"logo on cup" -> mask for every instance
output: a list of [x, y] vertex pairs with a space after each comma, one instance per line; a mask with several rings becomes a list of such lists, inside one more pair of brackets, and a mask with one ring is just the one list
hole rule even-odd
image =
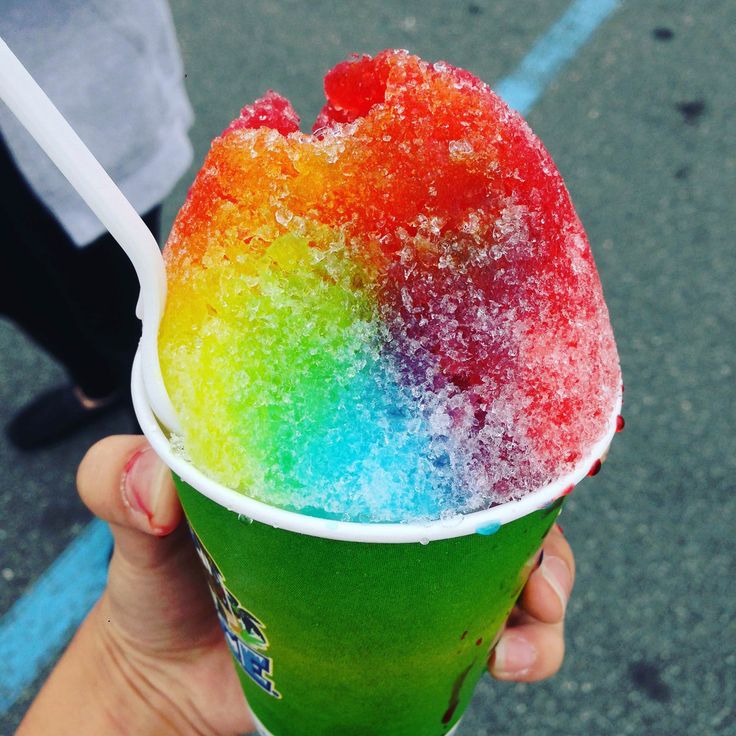
[[257, 617], [241, 605], [225, 584], [225, 578], [193, 529], [191, 532], [195, 548], [207, 574], [208, 584], [215, 603], [219, 620], [229, 647], [237, 661], [248, 676], [264, 691], [275, 698], [282, 698], [281, 694], [276, 691], [271, 677], [273, 670], [272, 659], [264, 654], [270, 645], [264, 632], [265, 626]]

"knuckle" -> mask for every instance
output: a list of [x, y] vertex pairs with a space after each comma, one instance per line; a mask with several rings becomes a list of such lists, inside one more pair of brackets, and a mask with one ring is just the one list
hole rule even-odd
[[565, 652], [565, 641], [564, 626], [561, 624], [556, 627], [552, 647], [554, 654], [554, 658], [557, 663], [558, 670], [564, 660]]
[[553, 531], [548, 537], [545, 546], [545, 552], [563, 559], [569, 568], [574, 582], [576, 567], [574, 554], [572, 548], [566, 538], [562, 536], [559, 532]]
[[553, 638], [549, 640], [544, 648], [544, 655], [541, 659], [540, 666], [538, 673], [538, 679], [544, 679], [549, 678], [557, 674], [560, 670], [564, 661], [565, 651], [565, 642], [561, 632]]

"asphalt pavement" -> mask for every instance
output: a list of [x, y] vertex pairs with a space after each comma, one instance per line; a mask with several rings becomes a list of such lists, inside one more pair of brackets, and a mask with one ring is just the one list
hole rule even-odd
[[[625, 431], [617, 437], [602, 474], [582, 485], [571, 497], [561, 521], [576, 553], [578, 578], [567, 619], [567, 656], [560, 674], [545, 683], [522, 685], [483, 680], [457, 736], [703, 736], [736, 734], [736, 633], [734, 579], [736, 563], [736, 460], [734, 378], [736, 347], [736, 252], [734, 248], [736, 179], [736, 98], [733, 93], [736, 5], [728, 0], [689, 2], [627, 0], [556, 77], [527, 117], [558, 163], [589, 236], [602, 279], [621, 356], [625, 385]], [[565, 0], [442, 2], [424, 0], [343, 2], [280, 0], [200, 2], [171, 0], [197, 120], [192, 131], [196, 162], [166, 203], [163, 220], [170, 223], [211, 141], [245, 105], [271, 87], [288, 96], [308, 127], [322, 104], [321, 78], [326, 70], [351, 52], [400, 47], [470, 69], [491, 84], [511, 72], [533, 44], [569, 5]], [[0, 615], [4, 614], [90, 520], [74, 492], [74, 470], [94, 439], [130, 428], [126, 416], [112, 415], [68, 441], [48, 450], [23, 455], [0, 437]], [[35, 394], [63, 379], [60, 369], [6, 322], [0, 322], [0, 422], [5, 422]], [[44, 673], [0, 721], [0, 733], [11, 734], [43, 678]]]

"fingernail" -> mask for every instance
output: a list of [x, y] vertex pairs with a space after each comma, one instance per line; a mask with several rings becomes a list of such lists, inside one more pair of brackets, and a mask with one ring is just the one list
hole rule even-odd
[[151, 447], [145, 447], [135, 453], [130, 459], [125, 467], [121, 484], [121, 489], [125, 503], [135, 512], [145, 515], [152, 526], [160, 493], [168, 481], [167, 476], [168, 470], [155, 453]]
[[572, 589], [572, 577], [570, 569], [563, 559], [555, 556], [546, 555], [540, 568], [542, 575], [558, 596], [564, 612]]
[[511, 634], [506, 634], [501, 639], [494, 652], [492, 667], [493, 673], [499, 677], [509, 677], [522, 675], [532, 668], [538, 658], [536, 650], [529, 641], [522, 637]]

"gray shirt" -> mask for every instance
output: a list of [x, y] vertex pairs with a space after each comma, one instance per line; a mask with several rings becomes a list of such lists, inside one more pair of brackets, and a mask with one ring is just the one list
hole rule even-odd
[[[0, 34], [84, 141], [140, 214], [162, 202], [192, 161], [192, 150], [187, 132], [194, 118], [183, 83], [183, 69], [170, 11], [166, 0], [1, 0]], [[88, 244], [106, 230], [4, 104], [0, 103], [0, 128], [15, 161], [28, 182], [78, 245]]]

